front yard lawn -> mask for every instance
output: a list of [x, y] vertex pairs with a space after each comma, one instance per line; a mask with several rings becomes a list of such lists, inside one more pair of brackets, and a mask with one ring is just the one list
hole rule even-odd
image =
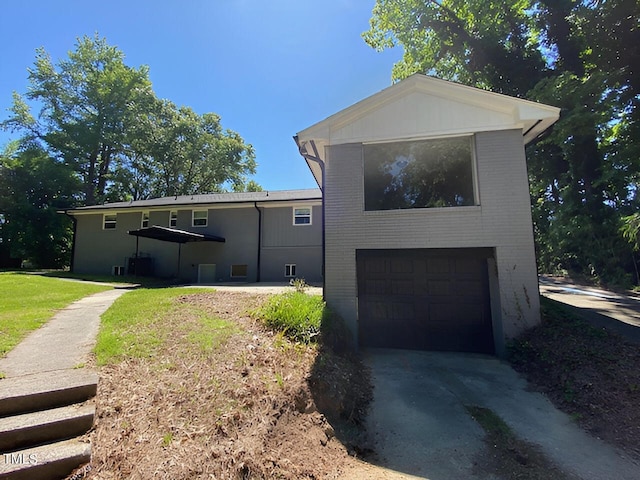
[[114, 287], [48, 278], [38, 275], [13, 272], [0, 272], [0, 357], [5, 355], [26, 336], [29, 332], [38, 328], [54, 315], [56, 311], [86, 296], [113, 288]]
[[[333, 354], [316, 341], [320, 314], [310, 322], [307, 309], [292, 313], [303, 304], [322, 308], [321, 297], [297, 297], [291, 304], [289, 296], [271, 296], [200, 289], [167, 288], [137, 290], [120, 297], [102, 317], [101, 328], [95, 352], [99, 370], [96, 425], [89, 435], [92, 445], [92, 476], [99, 478], [170, 478], [174, 479], [223, 478], [335, 478], [351, 461], [348, 452], [369, 394], [366, 372], [358, 362]], [[256, 318], [256, 313], [275, 303], [279, 308], [266, 308], [269, 320]], [[330, 416], [349, 424], [344, 430]], [[284, 323], [272, 323], [277, 315]], [[302, 342], [290, 340], [300, 335]]]
[[164, 288], [166, 289], [137, 289], [117, 299], [109, 310], [101, 316], [101, 325], [95, 350], [98, 365], [117, 363], [127, 358], [146, 358], [155, 356], [171, 336], [186, 336], [194, 343], [205, 349], [217, 343], [234, 330], [233, 325], [211, 316], [202, 308], [197, 305], [191, 305], [179, 299], [187, 299], [192, 295], [212, 291], [205, 289]]

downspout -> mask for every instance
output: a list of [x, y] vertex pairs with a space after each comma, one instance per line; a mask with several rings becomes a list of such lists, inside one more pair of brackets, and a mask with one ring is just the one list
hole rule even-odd
[[74, 263], [75, 257], [76, 241], [77, 223], [77, 219], [74, 215], [70, 215], [65, 209], [64, 214], [71, 219], [73, 224], [72, 245], [71, 251], [70, 272], [73, 273], [74, 271]]
[[258, 235], [257, 258], [257, 270], [256, 281], [260, 283], [261, 277], [261, 248], [262, 226], [262, 213], [260, 209], [257, 205], [257, 201], [254, 201], [254, 207], [258, 213]]
[[306, 145], [300, 145], [298, 137], [296, 134], [293, 138], [299, 150], [299, 152], [307, 162], [311, 161], [312, 162], [317, 163], [321, 171], [321, 185], [319, 185], [322, 195], [321, 211], [322, 221], [322, 263], [321, 272], [322, 276], [323, 296], [324, 297], [326, 289], [325, 260], [326, 254], [325, 249], [326, 245], [325, 236], [325, 198], [324, 194], [325, 176], [325, 163], [319, 156], [315, 143], [311, 140], [310, 143], [313, 149], [313, 155], [308, 152]]

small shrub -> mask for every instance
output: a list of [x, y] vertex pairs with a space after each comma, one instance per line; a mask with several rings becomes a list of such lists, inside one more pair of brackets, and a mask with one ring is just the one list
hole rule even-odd
[[325, 304], [320, 296], [309, 295], [296, 291], [270, 297], [269, 301], [259, 309], [253, 312], [253, 315], [261, 320], [270, 328], [282, 332], [292, 340], [305, 343], [315, 342], [320, 330]]
[[296, 278], [290, 280], [290, 286], [293, 286], [296, 292], [302, 293], [306, 293], [305, 292], [308, 286], [306, 283], [304, 278]]

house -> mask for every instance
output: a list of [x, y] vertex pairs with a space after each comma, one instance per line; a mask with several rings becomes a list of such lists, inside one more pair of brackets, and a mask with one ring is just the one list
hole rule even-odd
[[328, 304], [345, 319], [361, 346], [504, 353], [505, 341], [539, 321], [539, 296], [524, 146], [550, 127], [560, 116], [557, 108], [416, 74], [298, 133], [295, 141], [323, 193], [325, 262], [324, 295]]
[[322, 234], [321, 193], [319, 189], [289, 191], [229, 193], [171, 197], [82, 207], [65, 211], [74, 221], [73, 271], [79, 273], [122, 275], [127, 274], [152, 275], [202, 283], [226, 282], [285, 281], [291, 278], [303, 278], [308, 282], [320, 282], [322, 265]]

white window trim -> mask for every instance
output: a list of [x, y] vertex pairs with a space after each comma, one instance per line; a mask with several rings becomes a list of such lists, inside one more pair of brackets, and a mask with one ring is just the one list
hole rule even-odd
[[[141, 228], [148, 228], [150, 224], [150, 215], [149, 211], [142, 211], [141, 214]], [[146, 226], [145, 223], [145, 215], [146, 217]]]
[[[308, 226], [312, 225], [313, 221], [313, 207], [311, 206], [295, 206], [293, 207], [292, 208], [292, 224], [295, 226]], [[306, 218], [306, 215], [302, 216], [296, 216], [296, 210], [300, 210], [298, 209], [308, 209], [309, 211], [309, 223], [296, 223], [296, 218]]]
[[[177, 227], [177, 221], [178, 211], [176, 210], [170, 210], [169, 215], [169, 219], [168, 226], [171, 228]], [[172, 225], [172, 215], [175, 214], [175, 224]]]
[[[192, 210], [192, 227], [207, 227], [208, 225], [208, 210]], [[196, 225], [195, 222], [195, 216], [196, 212], [204, 212], [206, 213], [206, 217], [204, 218], [205, 222], [204, 225]]]
[[[103, 214], [102, 225], [102, 229], [105, 230], [116, 230], [117, 228], [117, 214]], [[106, 228], [106, 226], [107, 222], [106, 217], [115, 217], [115, 220], [111, 220], [110, 219], [109, 224], [113, 224], [113, 228]]]
[[[296, 276], [296, 271], [297, 269], [296, 264], [285, 264], [285, 269], [284, 276], [287, 278], [295, 278]], [[289, 274], [287, 274], [287, 270], [289, 270]]]

